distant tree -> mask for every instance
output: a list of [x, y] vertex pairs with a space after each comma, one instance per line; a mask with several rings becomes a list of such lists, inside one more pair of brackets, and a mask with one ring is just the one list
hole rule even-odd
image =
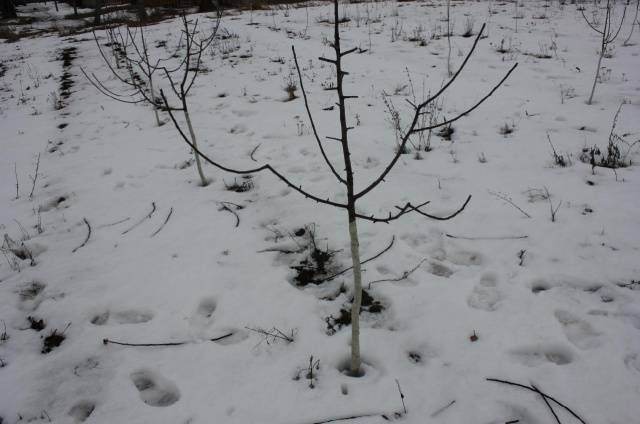
[[146, 11], [145, 4], [145, 0], [134, 0], [134, 3], [136, 7], [136, 14], [139, 22], [144, 22], [146, 21], [148, 17]]
[[216, 9], [216, 6], [214, 5], [212, 0], [199, 0], [198, 6], [198, 10], [200, 13], [212, 11]]
[[100, 25], [101, 23], [101, 17], [104, 0], [96, 0], [95, 7], [94, 25]]
[[[200, 29], [198, 20], [190, 21], [184, 14], [181, 18], [182, 28], [180, 39], [176, 51], [163, 58], [151, 58], [143, 27], [133, 31], [129, 26], [124, 31], [119, 28], [110, 28], [106, 31], [113, 54], [112, 61], [101, 45], [94, 30], [94, 37], [99, 53], [110, 72], [125, 89], [122, 93], [108, 87], [105, 82], [94, 74], [87, 73], [84, 68], [80, 68], [84, 75], [95, 88], [107, 97], [120, 102], [129, 104], [146, 103], [152, 106], [157, 125], [163, 125], [157, 111], [161, 107], [169, 111], [182, 112], [188, 127], [190, 136], [189, 144], [193, 145], [197, 172], [202, 186], [207, 186], [209, 182], [204, 173], [200, 156], [198, 152], [196, 134], [190, 117], [188, 97], [196, 79], [202, 69], [202, 57], [214, 41], [220, 23], [220, 13], [211, 32], [206, 35]], [[155, 85], [156, 81], [155, 76], [159, 73], [165, 77], [168, 92], [173, 94], [177, 104], [172, 106], [167, 103], [167, 98], [161, 89], [162, 101], [157, 97]], [[169, 65], [173, 58], [177, 58], [177, 64]]]
[[7, 19], [16, 18], [17, 16], [15, 5], [12, 0], [0, 0], [0, 13], [2, 17], [2, 18]]
[[595, 19], [591, 21], [586, 17], [583, 9], [581, 12], [584, 19], [590, 28], [601, 35], [601, 44], [598, 53], [598, 59], [596, 71], [589, 99], [588, 98], [587, 104], [591, 105], [593, 101], [596, 85], [599, 78], [602, 60], [606, 53], [610, 44], [612, 44], [618, 36], [622, 27], [625, 18], [627, 5], [624, 6], [622, 17], [617, 25], [612, 20], [615, 7], [615, 3], [610, 0], [607, 0], [604, 21], [601, 28], [598, 27]]

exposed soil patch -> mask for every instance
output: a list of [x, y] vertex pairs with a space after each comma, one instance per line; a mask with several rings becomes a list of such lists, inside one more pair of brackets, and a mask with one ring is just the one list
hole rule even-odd
[[74, 84], [73, 75], [70, 71], [74, 60], [77, 58], [77, 48], [72, 46], [71, 47], [67, 47], [61, 50], [56, 59], [62, 61], [63, 71], [61, 78], [60, 76], [59, 95], [60, 99], [59, 103], [56, 107], [58, 110], [63, 108], [67, 105], [62, 101], [67, 99], [71, 96], [72, 92], [71, 90]]
[[251, 176], [244, 176], [239, 183], [235, 178], [233, 183], [229, 184], [225, 183], [224, 182], [226, 190], [233, 191], [239, 193], [247, 192], [252, 190], [255, 186]]
[[37, 331], [42, 331], [46, 326], [46, 322], [42, 319], [38, 319], [37, 317], [29, 316], [28, 315], [27, 319], [30, 325], [30, 329]]
[[291, 269], [295, 270], [296, 274], [293, 279], [297, 287], [304, 287], [310, 284], [319, 285], [327, 281], [327, 278], [332, 276], [335, 269], [333, 258], [337, 251], [330, 250], [328, 246], [324, 249], [318, 247], [313, 226], [306, 226], [308, 227], [296, 229], [293, 234], [297, 237], [302, 237], [306, 238], [306, 245], [297, 244], [303, 248], [299, 251], [305, 252], [305, 256], [295, 265], [291, 266]]
[[43, 354], [48, 354], [61, 345], [66, 338], [64, 331], [60, 333], [57, 329], [53, 329], [43, 340], [43, 346], [41, 352]]
[[[331, 316], [324, 318], [327, 325], [326, 333], [329, 335], [333, 335], [342, 328], [351, 324], [351, 306], [353, 302], [353, 296], [349, 302], [344, 305], [340, 310], [337, 317]], [[364, 289], [362, 291], [362, 300], [360, 314], [367, 312], [371, 314], [380, 314], [385, 310], [385, 306], [380, 301], [376, 300]]]

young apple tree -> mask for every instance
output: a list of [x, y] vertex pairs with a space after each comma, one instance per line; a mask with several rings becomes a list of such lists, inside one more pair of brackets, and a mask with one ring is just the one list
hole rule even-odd
[[603, 26], [599, 30], [594, 20], [590, 22], [582, 10], [581, 12], [584, 19], [591, 29], [595, 31], [601, 35], [601, 40], [600, 47], [598, 51], [598, 59], [596, 71], [590, 95], [587, 104], [591, 105], [593, 101], [593, 97], [600, 72], [602, 59], [605, 55], [610, 44], [612, 44], [618, 36], [622, 27], [626, 13], [626, 4], [624, 7], [622, 17], [617, 25], [612, 22], [615, 5], [611, 0], [607, 0]]
[[[345, 94], [343, 81], [348, 72], [344, 71], [343, 62], [346, 56], [357, 51], [357, 47], [345, 50], [341, 47], [339, 5], [338, 0], [334, 0], [334, 32], [331, 46], [335, 52], [335, 58], [319, 58], [335, 67], [335, 83], [331, 88], [337, 92], [338, 120], [340, 132], [339, 137], [326, 137], [341, 144], [343, 172], [339, 172], [335, 165], [327, 155], [320, 138], [312, 115], [295, 49], [291, 47], [297, 70], [305, 106], [313, 134], [323, 158], [330, 171], [346, 192], [347, 198], [346, 202], [341, 202], [313, 194], [291, 180], [269, 164], [250, 169], [237, 169], [224, 165], [198, 150], [177, 121], [171, 109], [169, 114], [183, 141], [193, 148], [205, 161], [226, 172], [237, 174], [246, 174], [269, 171], [290, 188], [304, 196], [321, 204], [344, 210], [347, 216], [347, 221], [353, 270], [353, 290], [354, 298], [351, 311], [351, 348], [350, 375], [361, 376], [360, 335], [359, 315], [362, 299], [362, 273], [359, 248], [359, 240], [357, 222], [361, 220], [376, 223], [390, 223], [410, 213], [416, 213], [425, 217], [437, 220], [449, 220], [461, 213], [470, 202], [470, 195], [456, 211], [446, 216], [438, 216], [425, 212], [424, 208], [429, 202], [414, 203], [408, 202], [384, 216], [365, 215], [357, 212], [356, 203], [381, 184], [396, 165], [411, 136], [453, 123], [474, 110], [495, 92], [516, 68], [516, 63], [493, 88], [473, 105], [455, 117], [425, 126], [420, 126], [421, 116], [428, 112], [428, 106], [437, 100], [459, 76], [473, 53], [484, 31], [484, 27], [479, 31], [471, 48], [460, 67], [440, 89], [421, 103], [410, 103], [414, 112], [409, 125], [403, 132], [399, 146], [381, 173], [362, 189], [356, 190], [350, 147], [349, 131], [353, 128], [347, 123], [346, 102], [358, 96]], [[161, 89], [161, 95], [166, 105], [169, 105], [165, 95]]]
[[[109, 87], [93, 73], [89, 74], [81, 67], [83, 73], [96, 89], [108, 97], [123, 103], [135, 104], [140, 103], [147, 103], [152, 106], [158, 127], [163, 124], [157, 110], [162, 108], [172, 111], [181, 111], [188, 126], [191, 143], [196, 149], [193, 150], [198, 174], [201, 186], [207, 186], [209, 181], [204, 174], [201, 158], [197, 152], [197, 140], [190, 116], [187, 98], [201, 69], [203, 53], [207, 50], [214, 40], [219, 27], [220, 15], [218, 14], [214, 26], [209, 33], [204, 36], [198, 26], [198, 20], [190, 21], [184, 14], [181, 18], [182, 27], [180, 39], [176, 51], [165, 58], [151, 59], [143, 27], [133, 31], [127, 26], [126, 30], [108, 28], [107, 33], [113, 53], [113, 64], [103, 49], [94, 31], [94, 37], [99, 52], [111, 73], [125, 88], [125, 92], [117, 92]], [[158, 73], [164, 76], [179, 105], [170, 105], [164, 99], [164, 104], [156, 94], [155, 81]], [[178, 57], [177, 62], [172, 57]], [[122, 67], [120, 61], [124, 62]]]

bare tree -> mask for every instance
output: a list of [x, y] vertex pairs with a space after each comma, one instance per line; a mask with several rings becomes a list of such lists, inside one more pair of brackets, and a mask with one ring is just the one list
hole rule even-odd
[[[95, 88], [105, 95], [120, 102], [134, 104], [146, 102], [153, 106], [157, 126], [162, 125], [157, 110], [159, 102], [155, 98], [153, 79], [155, 73], [162, 62], [168, 59], [159, 59], [152, 63], [149, 57], [149, 53], [143, 28], [137, 29], [115, 27], [106, 28], [106, 33], [113, 58], [113, 61], [109, 59], [102, 46], [95, 31], [93, 33], [94, 39], [99, 52], [109, 70], [124, 87], [126, 91], [118, 92], [108, 87], [93, 73], [89, 74], [81, 67], [82, 72]], [[140, 74], [144, 75], [144, 79], [140, 78]]]
[[[125, 30], [111, 28], [107, 30], [114, 58], [112, 64], [94, 32], [94, 38], [100, 54], [110, 71], [125, 88], [124, 92], [117, 92], [107, 86], [93, 73], [89, 74], [81, 68], [84, 75], [101, 93], [115, 100], [128, 104], [147, 103], [152, 105], [157, 125], [162, 125], [158, 111], [160, 107], [173, 111], [181, 111], [188, 126], [191, 142], [197, 148], [197, 139], [192, 123], [187, 98], [201, 69], [203, 53], [208, 49], [215, 38], [220, 20], [219, 13], [214, 26], [208, 35], [203, 36], [198, 26], [198, 20], [189, 21], [184, 14], [181, 19], [182, 26], [181, 35], [176, 51], [165, 58], [151, 59], [143, 28], [132, 31], [128, 26]], [[155, 73], [161, 73], [167, 81], [178, 102], [177, 106], [168, 104], [164, 95], [165, 103], [156, 95], [154, 80]], [[195, 159], [198, 175], [202, 186], [208, 186], [208, 180], [204, 174], [200, 157], [194, 148]], [[172, 57], [180, 57], [178, 65], [170, 66]], [[121, 68], [120, 61], [125, 62]]]
[[635, 26], [640, 24], [638, 21], [638, 15], [640, 7], [640, 0], [636, 0], [636, 8], [634, 17], [631, 23], [631, 28], [628, 36], [623, 43], [623, 46], [628, 46], [632, 45], [630, 42], [631, 37], [633, 33]]
[[602, 28], [599, 30], [595, 21], [589, 21], [584, 12], [584, 10], [581, 10], [582, 16], [591, 29], [595, 31], [601, 35], [601, 42], [600, 49], [598, 53], [598, 60], [597, 67], [589, 99], [588, 99], [587, 104], [591, 105], [593, 100], [595, 89], [599, 76], [602, 60], [610, 44], [613, 43], [619, 34], [623, 24], [626, 12], [626, 4], [624, 7], [622, 17], [617, 25], [612, 22], [615, 5], [611, 0], [607, 0], [604, 21]]
[[[293, 46], [292, 50], [307, 113], [313, 134], [324, 160], [330, 171], [347, 193], [347, 202], [343, 203], [311, 193], [289, 179], [269, 164], [250, 169], [242, 169], [232, 168], [220, 163], [198, 150], [186, 134], [169, 108], [169, 114], [183, 140], [202, 156], [204, 160], [222, 170], [236, 174], [250, 174], [268, 170], [293, 190], [316, 202], [344, 210], [347, 214], [354, 284], [353, 289], [354, 296], [351, 313], [351, 350], [350, 373], [355, 376], [361, 375], [360, 338], [359, 316], [362, 299], [362, 275], [357, 224], [358, 219], [375, 223], [388, 223], [394, 221], [407, 214], [414, 212], [428, 218], [439, 220], [449, 220], [461, 213], [470, 202], [470, 195], [457, 210], [447, 216], [439, 216], [428, 213], [423, 208], [431, 202], [427, 201], [416, 204], [408, 202], [402, 206], [396, 206], [395, 210], [383, 216], [365, 215], [357, 212], [356, 202], [371, 192], [382, 183], [397, 163], [411, 136], [432, 129], [448, 125], [473, 111], [496, 91], [516, 68], [516, 63], [491, 90], [473, 105], [453, 118], [427, 126], [419, 126], [421, 116], [426, 112], [428, 105], [437, 100], [451, 85], [461, 73], [473, 53], [484, 30], [484, 25], [478, 34], [471, 49], [468, 53], [460, 67], [453, 75], [435, 94], [418, 104], [410, 102], [413, 112], [411, 122], [402, 135], [401, 142], [389, 162], [381, 173], [360, 191], [356, 191], [349, 141], [349, 131], [353, 128], [347, 123], [346, 104], [347, 100], [358, 98], [344, 93], [343, 79], [348, 74], [343, 67], [344, 57], [357, 51], [355, 47], [344, 51], [341, 46], [339, 9], [338, 0], [334, 0], [334, 39], [331, 46], [335, 52], [335, 59], [321, 57], [318, 59], [335, 67], [335, 83], [331, 89], [337, 91], [339, 119], [340, 136], [325, 138], [339, 142], [342, 150], [344, 173], [340, 173], [326, 153], [316, 127], [305, 90], [296, 52]], [[168, 101], [161, 90], [164, 102], [168, 107]]]

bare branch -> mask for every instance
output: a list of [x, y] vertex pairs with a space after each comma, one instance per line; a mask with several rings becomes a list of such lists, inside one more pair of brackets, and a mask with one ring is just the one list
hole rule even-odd
[[[296, 185], [276, 170], [269, 164], [263, 165], [259, 167], [245, 170], [236, 169], [227, 167], [213, 160], [198, 149], [187, 137], [173, 114], [169, 109], [169, 115], [176, 128], [181, 136], [182, 140], [193, 149], [195, 153], [199, 155], [208, 163], [224, 171], [235, 174], [244, 175], [268, 170], [282, 181], [289, 187], [306, 197], [320, 203], [329, 205], [344, 209], [346, 209], [347, 205], [326, 199], [321, 198], [302, 189], [302, 187]], [[166, 106], [167, 104], [167, 100], [162, 89], [160, 93]]]
[[87, 227], [88, 231], [85, 239], [82, 244], [72, 250], [72, 253], [74, 253], [78, 250], [86, 245], [89, 240], [92, 233], [92, 230], [89, 221], [85, 218], [83, 218], [83, 221]]
[[346, 180], [337, 172], [334, 166], [328, 158], [324, 149], [321, 141], [318, 134], [312, 114], [309, 107], [307, 95], [305, 90], [302, 76], [294, 46], [292, 46], [292, 50], [295, 64], [298, 75], [299, 76], [300, 86], [302, 92], [306, 110], [309, 118], [313, 133], [318, 145], [322, 155], [325, 161], [333, 174], [341, 183], [346, 184]]

